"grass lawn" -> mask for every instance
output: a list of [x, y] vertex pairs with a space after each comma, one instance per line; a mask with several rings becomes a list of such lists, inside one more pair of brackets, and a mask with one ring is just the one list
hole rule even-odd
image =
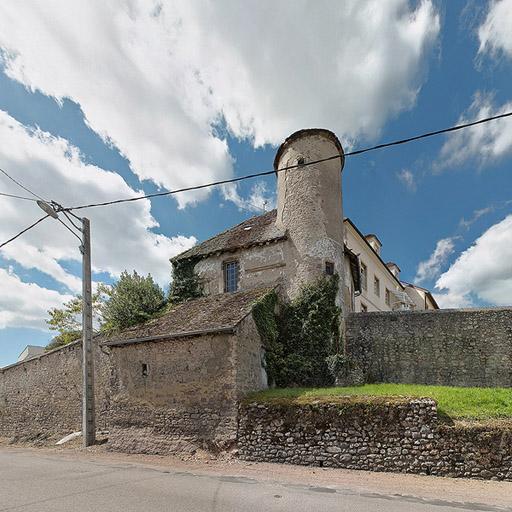
[[374, 396], [385, 397], [430, 397], [437, 401], [439, 414], [447, 416], [453, 419], [469, 419], [482, 420], [512, 418], [512, 388], [471, 388], [436, 386], [399, 384], [368, 384], [363, 386], [351, 387], [270, 389], [251, 395], [251, 399], [263, 401], [282, 400], [288, 400], [300, 403], [306, 403], [317, 400], [328, 400], [333, 397], [352, 396], [370, 397]]

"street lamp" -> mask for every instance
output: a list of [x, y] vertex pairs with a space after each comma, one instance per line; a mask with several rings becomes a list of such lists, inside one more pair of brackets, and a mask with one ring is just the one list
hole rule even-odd
[[90, 221], [86, 218], [80, 218], [69, 212], [81, 222], [83, 227], [79, 228], [69, 219], [72, 223], [82, 233], [82, 239], [58, 217], [58, 212], [63, 209], [56, 202], [48, 203], [38, 199], [37, 204], [46, 214], [59, 221], [81, 241], [80, 250], [82, 257], [82, 354], [82, 430], [83, 446], [87, 447], [95, 444], [96, 429], [95, 422], [94, 370], [94, 358], [92, 340], [92, 290], [91, 267], [90, 226]]

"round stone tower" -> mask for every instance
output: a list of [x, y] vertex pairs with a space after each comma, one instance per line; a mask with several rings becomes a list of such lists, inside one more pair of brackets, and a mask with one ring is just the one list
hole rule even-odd
[[[277, 172], [277, 211], [276, 226], [287, 230], [289, 241], [287, 255], [285, 291], [289, 298], [294, 298], [304, 284], [312, 282], [321, 276], [335, 272], [340, 276], [340, 286], [338, 296], [339, 305], [343, 308], [343, 295], [345, 275], [344, 268], [344, 238], [341, 173], [344, 165], [344, 155], [342, 146], [335, 134], [325, 129], [306, 129], [296, 132], [287, 138], [277, 151], [273, 168], [277, 170], [298, 164], [299, 167]], [[309, 165], [305, 164], [333, 156], [330, 160]]]

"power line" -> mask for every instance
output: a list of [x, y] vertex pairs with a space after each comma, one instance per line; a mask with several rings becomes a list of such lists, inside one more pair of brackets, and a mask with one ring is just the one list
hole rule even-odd
[[[174, 190], [115, 200], [76, 206], [65, 208], [60, 207], [60, 211], [68, 211], [124, 203], [164, 196], [173, 195], [178, 193], [197, 190], [241, 181], [258, 177], [261, 177], [301, 167], [309, 166], [324, 162], [342, 158], [339, 154], [305, 163], [291, 165], [274, 170], [259, 172], [224, 180]], [[425, 133], [415, 136], [369, 147], [349, 152], [344, 154], [345, 157], [360, 155], [369, 152], [385, 148], [404, 144], [426, 138], [446, 133], [452, 132], [496, 120], [512, 116], [512, 112], [508, 112], [479, 120]]]
[[0, 196], [3, 196], [13, 198], [30, 201], [37, 202], [37, 200], [35, 199], [22, 196], [15, 195], [6, 193], [0, 192]]
[[9, 243], [13, 241], [28, 231], [47, 218], [50, 215], [45, 215], [45, 216], [39, 219], [35, 222], [8, 240], [0, 244], [0, 249]]
[[66, 224], [63, 220], [58, 217], [55, 219], [58, 221], [79, 240], [82, 245], [83, 241], [81, 237]]
[[38, 199], [39, 199], [46, 202], [43, 198], [32, 191], [26, 187], [7, 173], [6, 171], [1, 168], [0, 167], [0, 172], [1, 172], [8, 178], [20, 187]]

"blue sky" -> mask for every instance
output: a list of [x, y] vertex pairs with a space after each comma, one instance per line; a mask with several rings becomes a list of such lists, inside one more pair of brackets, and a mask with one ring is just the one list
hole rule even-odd
[[[198, 4], [121, 0], [113, 7], [92, 1], [73, 10], [65, 5], [42, 12], [35, 3], [4, 2], [0, 10], [0, 166], [42, 195], [70, 205], [195, 184], [271, 169], [276, 148], [285, 137], [297, 129], [316, 126], [334, 130], [349, 150], [396, 139], [512, 109], [512, 0], [497, 2], [348, 2], [341, 13], [334, 3], [282, 2], [276, 7], [254, 3], [250, 20], [237, 3]], [[512, 179], [512, 120], [453, 136], [435, 138], [347, 159], [343, 175], [344, 210], [363, 232], [377, 233], [383, 243], [383, 258], [399, 263], [403, 279], [432, 289], [446, 308], [512, 304]], [[163, 287], [171, 279], [168, 258], [208, 237], [255, 214], [274, 201], [275, 177], [243, 182], [237, 187], [92, 211], [94, 280], [112, 283], [123, 269], [151, 272]], [[46, 344], [52, 336], [45, 328], [46, 309], [60, 304], [79, 290], [80, 260], [75, 241], [62, 227], [47, 221], [0, 253], [0, 367], [13, 362], [26, 344]], [[0, 225], [0, 238], [4, 240], [39, 217], [32, 204], [1, 198], [5, 218]], [[26, 194], [0, 175], [0, 192]]]

